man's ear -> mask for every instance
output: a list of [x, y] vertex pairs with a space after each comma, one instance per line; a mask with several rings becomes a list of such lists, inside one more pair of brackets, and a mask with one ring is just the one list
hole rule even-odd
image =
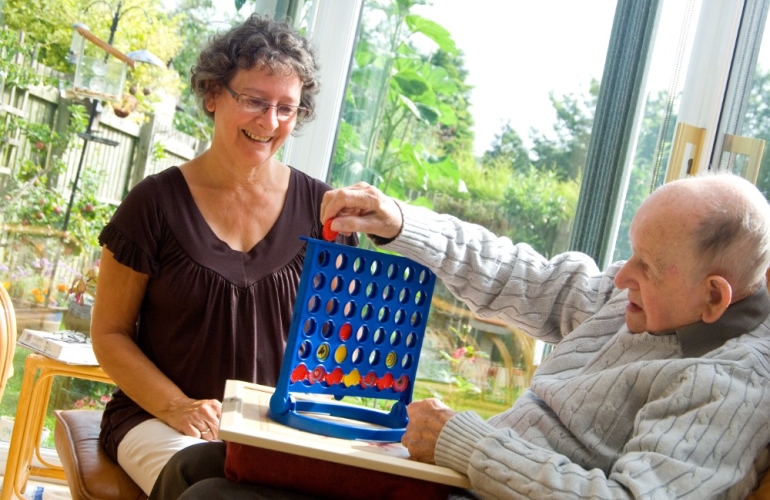
[[732, 287], [726, 279], [717, 275], [710, 275], [705, 280], [705, 285], [707, 289], [708, 298], [702, 316], [702, 320], [706, 323], [712, 323], [718, 320], [729, 306], [731, 304], [733, 295]]

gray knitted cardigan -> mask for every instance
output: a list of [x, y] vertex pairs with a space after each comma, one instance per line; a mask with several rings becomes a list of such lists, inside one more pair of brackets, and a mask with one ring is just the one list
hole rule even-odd
[[450, 420], [440, 435], [435, 454], [436, 462], [469, 475], [476, 494], [483, 498], [591, 498], [684, 498], [696, 500], [743, 497], [755, 477], [753, 461], [770, 440], [770, 299], [765, 289], [731, 306], [717, 324], [694, 324], [667, 335], [631, 334], [624, 323], [626, 293], [616, 288], [613, 282], [619, 263], [602, 273], [588, 256], [572, 252], [547, 260], [524, 244], [514, 245], [508, 238], [499, 238], [480, 227], [417, 207], [403, 206], [404, 226], [399, 238], [382, 246], [430, 266], [450, 290], [480, 316], [500, 318], [541, 340], [559, 344], [536, 371], [529, 389], [510, 409], [486, 422], [473, 412], [461, 412]]

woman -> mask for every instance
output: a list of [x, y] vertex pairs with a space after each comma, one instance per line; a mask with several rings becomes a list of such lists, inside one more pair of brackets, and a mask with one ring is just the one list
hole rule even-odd
[[[214, 120], [214, 134], [210, 148], [192, 161], [147, 178], [134, 187], [100, 235], [103, 251], [92, 324], [93, 347], [99, 362], [119, 387], [104, 412], [101, 436], [103, 446], [148, 495], [161, 468], [176, 451], [193, 444], [216, 439], [225, 379], [240, 379], [273, 386], [278, 377], [306, 247], [300, 236], [322, 237], [318, 206], [329, 186], [281, 163], [273, 157], [290, 134], [314, 115], [314, 98], [318, 91], [313, 54], [307, 41], [286, 25], [254, 15], [241, 25], [213, 38], [199, 56], [191, 76], [191, 86], [206, 114]], [[339, 240], [356, 245], [356, 238]]]

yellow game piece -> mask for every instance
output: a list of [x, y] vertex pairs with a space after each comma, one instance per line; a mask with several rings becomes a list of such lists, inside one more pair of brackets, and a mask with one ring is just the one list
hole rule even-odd
[[360, 380], [360, 375], [357, 369], [355, 369], [345, 376], [343, 380], [345, 386], [349, 387], [354, 386], [359, 384]]
[[335, 352], [335, 360], [338, 364], [343, 362], [346, 358], [347, 354], [347, 349], [344, 345], [340, 345]]
[[392, 368], [396, 365], [398, 358], [398, 356], [395, 351], [390, 351], [392, 352], [389, 352], [386, 358], [386, 365], [388, 368]]
[[328, 343], [323, 343], [318, 347], [316, 355], [319, 361], [325, 361], [328, 357], [330, 353], [330, 347]]

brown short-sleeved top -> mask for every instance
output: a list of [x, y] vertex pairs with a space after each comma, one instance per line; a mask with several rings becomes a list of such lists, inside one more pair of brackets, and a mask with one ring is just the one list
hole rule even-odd
[[[150, 276], [139, 316], [136, 341], [143, 353], [188, 396], [195, 399], [223, 399], [225, 380], [236, 379], [274, 386], [279, 374], [303, 263], [306, 243], [299, 236], [322, 238], [319, 210], [323, 193], [330, 189], [328, 185], [292, 168], [284, 207], [275, 224], [261, 241], [248, 252], [235, 251], [215, 235], [199, 211], [181, 171], [174, 167], [143, 180], [133, 188], [99, 236], [99, 241], [113, 252], [117, 261]], [[116, 459], [118, 444], [131, 428], [152, 417], [135, 403], [118, 388], [105, 410], [102, 422], [101, 441], [109, 455]], [[357, 237], [341, 237], [338, 242], [357, 245]]]

